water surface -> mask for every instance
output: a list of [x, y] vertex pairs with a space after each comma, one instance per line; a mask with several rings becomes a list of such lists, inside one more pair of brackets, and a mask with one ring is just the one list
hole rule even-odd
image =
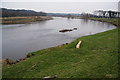
[[[56, 17], [52, 20], [45, 21], [30, 23], [32, 24], [21, 24], [3, 25], [2, 28], [2, 35], [3, 33], [2, 40], [2, 54], [3, 58], [7, 58], [15, 60], [18, 59], [25, 57], [28, 52], [31, 52], [43, 49], [52, 47], [65, 43], [69, 43], [79, 37], [84, 36], [101, 32], [109, 30], [116, 28], [115, 26], [108, 23], [101, 22], [88, 20], [80, 19], [70, 19], [64, 18]], [[65, 28], [78, 28], [78, 30], [76, 30], [69, 32], [64, 33], [60, 33], [59, 30], [63, 29], [67, 29]]]

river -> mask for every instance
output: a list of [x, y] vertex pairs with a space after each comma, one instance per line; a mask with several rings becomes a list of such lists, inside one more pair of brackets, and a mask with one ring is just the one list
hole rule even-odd
[[[43, 21], [26, 24], [18, 24], [6, 25], [2, 25], [2, 57], [4, 58], [8, 58], [14, 60], [20, 59], [25, 57], [27, 53], [43, 49], [52, 47], [65, 43], [69, 43], [79, 37], [88, 35], [95, 34], [101, 32], [102, 32], [116, 28], [115, 26], [108, 23], [96, 21], [80, 19], [70, 19], [58, 17], [54, 17], [54, 19], [52, 20]], [[63, 33], [60, 33], [59, 30], [68, 28], [76, 28], [78, 29], [70, 32]]]

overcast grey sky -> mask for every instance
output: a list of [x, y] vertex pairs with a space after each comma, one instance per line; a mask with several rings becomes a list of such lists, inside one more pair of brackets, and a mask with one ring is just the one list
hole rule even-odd
[[3, 2], [118, 2], [120, 0], [0, 0]]
[[26, 9], [38, 11], [51, 12], [70, 13], [79, 13], [86, 12], [90, 12], [90, 13], [96, 10], [113, 10], [117, 11], [118, 9], [118, 2], [7, 2], [3, 1], [2, 3], [2, 7], [6, 8], [15, 9]]

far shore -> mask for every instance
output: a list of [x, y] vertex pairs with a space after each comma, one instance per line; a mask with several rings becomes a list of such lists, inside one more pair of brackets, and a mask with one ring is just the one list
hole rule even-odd
[[1, 20], [2, 18], [2, 24], [23, 24], [33, 22], [39, 21], [50, 20], [54, 18], [47, 16], [28, 16], [26, 17], [6, 17], [0, 18]]
[[83, 17], [72, 17], [72, 19], [83, 19], [96, 21], [105, 22], [112, 24], [119, 28], [120, 26], [119, 22], [120, 24], [120, 18], [95, 18]]
[[119, 18], [112, 18], [114, 19], [108, 18], [87, 18], [90, 20], [98, 21], [102, 22], [106, 22], [116, 26], [116, 27], [120, 27], [119, 20]]

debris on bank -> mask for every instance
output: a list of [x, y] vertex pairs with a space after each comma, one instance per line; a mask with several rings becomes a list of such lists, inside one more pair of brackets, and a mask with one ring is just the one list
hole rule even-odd
[[44, 77], [43, 80], [54, 79], [58, 77], [56, 76], [46, 76], [48, 77]]
[[79, 41], [77, 45], [76, 44], [76, 48], [80, 48], [80, 45], [82, 41]]
[[67, 32], [70, 31], [68, 32], [75, 30], [77, 30], [77, 28], [72, 28], [74, 29], [63, 29], [58, 31], [61, 32]]

